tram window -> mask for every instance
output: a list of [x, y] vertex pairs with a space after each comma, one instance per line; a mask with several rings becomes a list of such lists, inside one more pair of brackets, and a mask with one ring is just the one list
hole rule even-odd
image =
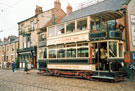
[[57, 48], [64, 48], [66, 46], [64, 45], [58, 45]]
[[58, 25], [57, 28], [58, 34], [63, 34], [64, 32], [64, 24], [60, 24], [62, 25]]
[[73, 45], [69, 44], [71, 45], [67, 45], [67, 47], [76, 47], [76, 44], [71, 44]]
[[79, 48], [78, 51], [78, 57], [88, 57], [89, 52], [88, 49], [89, 48]]
[[109, 20], [111, 21], [107, 21], [107, 30], [110, 30], [108, 31], [112, 30], [116, 30], [116, 20]]
[[50, 50], [49, 53], [49, 58], [56, 58], [56, 50]]
[[88, 46], [88, 43], [80, 43], [82, 44], [77, 44], [77, 46]]
[[77, 23], [77, 30], [81, 31], [82, 30], [86, 30], [87, 24], [87, 19], [79, 21]]
[[55, 27], [50, 27], [48, 28], [49, 34], [49, 36], [54, 36], [55, 34]]
[[96, 30], [99, 31], [100, 29], [100, 22], [96, 22]]
[[117, 43], [115, 42], [109, 42], [109, 57], [117, 57]]
[[67, 52], [67, 57], [76, 57], [76, 49], [68, 49]]
[[94, 30], [94, 22], [92, 20], [90, 26], [91, 30]]
[[60, 58], [65, 58], [65, 50], [63, 49], [62, 49], [58, 50], [58, 52], [57, 57]]
[[76, 31], [75, 30], [75, 23], [74, 22], [72, 23], [67, 24], [66, 31], [67, 33], [72, 32]]
[[119, 57], [123, 57], [123, 47], [121, 43], [119, 45]]

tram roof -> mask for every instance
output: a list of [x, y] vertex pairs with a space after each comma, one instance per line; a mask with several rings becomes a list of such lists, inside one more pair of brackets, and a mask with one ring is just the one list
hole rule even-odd
[[[101, 15], [105, 14], [106, 16], [103, 17], [107, 19], [109, 18], [110, 21], [111, 18], [109, 14], [113, 14], [112, 20], [114, 18], [118, 19], [116, 18], [120, 18], [121, 14], [116, 13], [112, 12], [112, 11], [116, 11], [122, 8], [122, 5], [128, 0], [104, 0], [104, 1], [90, 6], [83, 8], [79, 10], [77, 10], [73, 12], [72, 12], [67, 16], [63, 17], [65, 18], [61, 20], [61, 24], [63, 22], [65, 22], [77, 19], [88, 16], [95, 15]], [[111, 12], [106, 13], [108, 12], [106, 11], [111, 11]], [[103, 13], [100, 13], [101, 12]], [[117, 15], [114, 15], [115, 14]]]

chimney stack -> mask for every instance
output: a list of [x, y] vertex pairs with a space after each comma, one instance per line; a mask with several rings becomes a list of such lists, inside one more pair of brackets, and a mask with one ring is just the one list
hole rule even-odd
[[43, 11], [42, 12], [42, 7], [40, 6], [36, 6], [35, 13], [35, 15], [41, 14]]
[[55, 0], [54, 4], [54, 8], [59, 9], [61, 9], [61, 5], [60, 0]]
[[72, 11], [72, 7], [69, 3], [66, 9], [67, 13], [68, 16]]

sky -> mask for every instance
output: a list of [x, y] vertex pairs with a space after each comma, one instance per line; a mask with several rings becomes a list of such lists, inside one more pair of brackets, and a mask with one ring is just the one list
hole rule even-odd
[[[54, 7], [54, 1], [56, 0], [0, 0], [0, 39], [4, 40], [2, 39], [5, 37], [7, 37], [11, 35], [15, 35], [18, 36], [18, 25], [17, 23], [24, 20], [29, 18], [35, 15], [35, 11], [36, 5], [42, 6], [43, 10], [44, 11], [48, 10]], [[73, 7], [73, 11], [75, 11], [76, 10], [78, 5], [81, 3], [83, 3], [87, 1], [92, 1], [90, 0], [60, 0], [62, 9], [66, 12], [66, 7], [68, 4], [68, 3]]]

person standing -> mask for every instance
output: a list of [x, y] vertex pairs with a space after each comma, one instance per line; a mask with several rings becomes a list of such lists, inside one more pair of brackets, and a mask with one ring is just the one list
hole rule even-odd
[[15, 63], [16, 62], [12, 61], [12, 72], [15, 72]]

